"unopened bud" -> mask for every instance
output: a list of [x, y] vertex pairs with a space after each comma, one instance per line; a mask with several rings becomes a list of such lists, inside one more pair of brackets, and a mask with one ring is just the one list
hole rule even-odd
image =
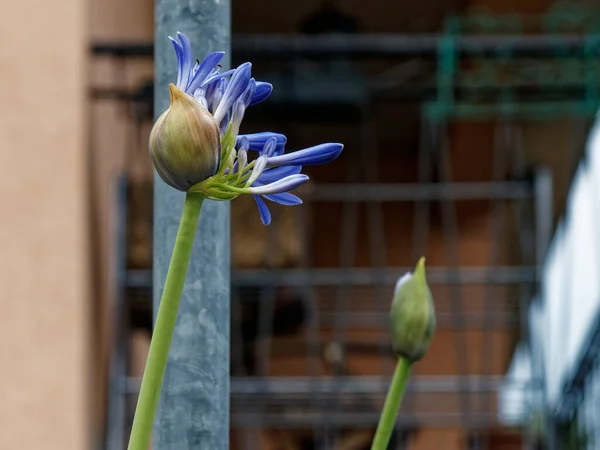
[[170, 107], [159, 118], [152, 129], [149, 142], [150, 154], [155, 168], [160, 177], [169, 185], [181, 191], [186, 191], [196, 184], [217, 173], [221, 156], [220, 132], [218, 124], [210, 112], [196, 100], [170, 83]]
[[399, 279], [396, 286], [390, 312], [393, 350], [400, 356], [404, 357], [413, 362], [420, 360], [426, 353], [436, 327], [436, 321], [432, 295], [427, 283], [425, 271], [425, 259], [421, 257], [413, 273], [408, 273]]

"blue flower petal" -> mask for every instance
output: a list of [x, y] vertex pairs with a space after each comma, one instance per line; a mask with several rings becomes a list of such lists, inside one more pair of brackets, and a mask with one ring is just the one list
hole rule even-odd
[[198, 71], [200, 67], [200, 65], [197, 60], [196, 63], [193, 67], [191, 71], [191, 77], [194, 78]]
[[343, 149], [343, 145], [338, 143], [327, 143], [283, 155], [269, 157], [267, 167], [271, 167], [285, 165], [316, 165], [329, 163], [337, 158], [341, 153]]
[[299, 174], [302, 170], [302, 166], [283, 166], [279, 167], [266, 170], [260, 175], [257, 181], [261, 183], [271, 183], [279, 180], [291, 175]]
[[258, 207], [261, 219], [263, 225], [269, 225], [271, 221], [271, 216], [270, 212], [268, 208], [262, 199], [257, 195], [253, 195], [253, 197]]
[[305, 183], [310, 178], [304, 174], [298, 174], [296, 175], [291, 175], [272, 183], [263, 185], [254, 185], [249, 188], [246, 188], [246, 192], [252, 194], [266, 195], [269, 194], [275, 194], [289, 191], [294, 189]]
[[302, 204], [302, 200], [297, 196], [287, 192], [282, 193], [265, 195], [263, 197], [273, 202], [283, 205], [287, 206], [291, 206], [295, 205]]
[[208, 110], [212, 112], [212, 106], [214, 99], [215, 94], [218, 88], [218, 83], [213, 83], [206, 86], [205, 91], [205, 97], [209, 106]]
[[253, 77], [249, 81], [248, 85], [243, 93], [240, 98], [246, 108], [250, 105], [250, 102], [254, 94], [256, 87], [256, 83]]
[[178, 66], [178, 72], [176, 86], [181, 90], [185, 90], [185, 86], [182, 86], [183, 68], [183, 50], [179, 42], [171, 37], [169, 37], [175, 49]]
[[[228, 80], [224, 79], [220, 79], [214, 85], [214, 90], [210, 91], [210, 95], [207, 88], [207, 100], [210, 106], [209, 110], [214, 114], [214, 112], [217, 108], [220, 103], [226, 88]], [[212, 84], [209, 86], [213, 86]]]
[[244, 138], [248, 139], [249, 143], [247, 150], [253, 150], [257, 151], [262, 152], [264, 146], [269, 139], [273, 137], [277, 139], [277, 146], [274, 155], [279, 155], [284, 152], [287, 139], [285, 135], [277, 133], [269, 132], [262, 132], [258, 133], [241, 135], [238, 136], [236, 142], [236, 146], [240, 146], [240, 140]]
[[273, 86], [269, 83], [265, 82], [257, 82], [255, 91], [251, 101], [250, 106], [260, 103], [267, 99], [271, 94], [273, 90]]
[[270, 137], [267, 141], [264, 146], [262, 152], [261, 150], [261, 155], [265, 155], [268, 157], [275, 156], [275, 152], [277, 147], [277, 141], [275, 137]]
[[251, 67], [251, 63], [245, 63], [236, 68], [228, 83], [222, 99], [217, 109], [214, 114], [216, 120], [219, 122], [223, 119], [233, 104], [243, 93], [246, 89], [250, 81]]
[[183, 86], [183, 90], [187, 92], [187, 88], [189, 80], [193, 66], [193, 60], [192, 53], [191, 44], [189, 40], [185, 34], [178, 32], [177, 35], [178, 35], [182, 50], [181, 81], [181, 86]]
[[200, 85], [200, 87], [207, 87], [217, 83], [217, 81], [230, 75], [234, 73], [234, 69], [230, 70], [229, 70], [222, 73], [212, 73], [214, 74], [208, 76]]
[[236, 146], [238, 149], [242, 149], [242, 148], [247, 151], [248, 151], [249, 147], [249, 140], [246, 138], [247, 137], [242, 135], [237, 137], [236, 140]]
[[219, 63], [224, 56], [224, 52], [212, 52], [204, 58], [193, 77], [189, 81], [187, 85], [186, 92], [194, 92], [205, 80], [212, 73], [214, 69]]

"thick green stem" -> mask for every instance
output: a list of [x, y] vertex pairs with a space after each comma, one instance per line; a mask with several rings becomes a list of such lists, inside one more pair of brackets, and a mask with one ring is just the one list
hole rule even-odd
[[372, 445], [371, 450], [386, 450], [390, 440], [394, 428], [398, 410], [403, 396], [411, 367], [411, 363], [403, 357], [399, 357], [395, 370], [391, 385], [388, 392], [385, 402], [384, 407]]
[[188, 193], [185, 200], [180, 224], [162, 296], [157, 315], [136, 409], [129, 443], [128, 450], [147, 450], [151, 439], [153, 423], [167, 363], [170, 346], [176, 321], [194, 240], [195, 233], [204, 196], [198, 193]]

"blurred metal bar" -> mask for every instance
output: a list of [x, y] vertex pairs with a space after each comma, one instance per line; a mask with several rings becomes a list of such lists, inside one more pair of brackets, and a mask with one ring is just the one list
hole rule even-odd
[[[232, 378], [232, 395], [281, 395], [286, 396], [300, 393], [311, 394], [334, 394], [338, 393], [349, 394], [385, 394], [389, 387], [389, 381], [376, 376], [362, 376], [360, 377], [339, 377], [334, 380], [321, 379], [317, 382], [312, 382], [302, 377], [270, 377], [268, 382], [261, 378]], [[417, 375], [410, 379], [406, 388], [407, 392], [446, 393], [453, 393], [462, 391], [483, 392], [494, 392], [500, 389], [506, 380], [503, 376], [481, 376], [473, 375], [469, 381], [460, 375], [436, 376]], [[526, 389], [532, 388], [532, 384], [524, 382], [521, 388]]]
[[128, 190], [128, 180], [126, 174], [120, 174], [117, 184], [117, 197], [116, 202], [119, 209], [118, 219], [116, 225], [116, 271], [115, 275], [117, 280], [114, 296], [114, 302], [111, 307], [113, 326], [112, 346], [110, 359], [107, 416], [107, 428], [105, 450], [119, 450], [124, 449], [126, 444], [127, 410], [127, 403], [122, 391], [127, 380], [127, 356], [128, 335], [127, 331], [128, 309], [125, 294], [125, 286], [127, 251], [126, 226]]
[[[232, 271], [231, 278], [231, 284], [235, 286], [262, 286], [271, 284], [279, 286], [304, 286], [308, 284], [312, 286], [332, 286], [346, 283], [357, 286], [384, 283], [392, 286], [397, 281], [398, 275], [413, 269], [410, 267], [387, 267], [380, 276], [374, 276], [372, 269], [353, 268], [347, 269], [334, 268], [296, 269], [240, 269]], [[444, 267], [432, 267], [428, 269], [428, 283], [433, 284], [482, 284], [486, 283], [501, 284], [535, 283], [536, 279], [537, 268], [530, 266], [500, 266], [492, 273], [485, 267], [463, 267], [459, 269], [452, 269]], [[128, 270], [127, 286], [138, 288], [150, 288], [152, 284], [151, 271], [145, 270]]]
[[[492, 174], [492, 181], [499, 181], [507, 178], [508, 162], [511, 152], [513, 143], [511, 138], [512, 124], [506, 121], [502, 121], [494, 126], [494, 136]], [[489, 271], [493, 273], [497, 265], [501, 263], [501, 251], [506, 243], [504, 237], [506, 230], [506, 217], [507, 213], [506, 202], [496, 199], [491, 202], [492, 209], [491, 213], [492, 223], [489, 238], [490, 244], [488, 258]], [[495, 357], [495, 335], [490, 332], [485, 332], [482, 337], [480, 373], [487, 375], [493, 373]], [[487, 283], [484, 290], [483, 303], [484, 307], [483, 322], [484, 326], [489, 326], [495, 318], [493, 286]], [[490, 396], [485, 396], [480, 399], [480, 408], [485, 411], [490, 410], [492, 406]], [[480, 437], [476, 433], [473, 437], [473, 448], [481, 448]]]
[[[153, 450], [209, 448], [213, 450], [224, 450], [228, 448], [229, 436], [230, 316], [229, 278], [230, 270], [229, 227], [230, 215], [228, 202], [204, 201], [181, 302], [156, 418], [154, 424]], [[194, 46], [194, 53], [201, 57], [211, 51], [229, 49], [230, 33], [230, 0], [211, 1], [201, 0], [194, 2], [193, 8], [186, 0], [157, 0], [155, 7], [156, 56], [155, 61], [155, 118], [167, 109], [169, 104], [168, 84], [177, 79], [177, 64], [169, 37], [178, 31], [185, 32]], [[153, 293], [154, 312], [158, 309], [181, 215], [184, 194], [166, 185], [159, 177], [155, 176], [154, 188]], [[222, 65], [230, 65], [226, 58]]]
[[543, 263], [546, 252], [552, 236], [553, 228], [553, 184], [552, 173], [550, 169], [546, 167], [541, 167], [536, 172], [534, 184], [536, 232], [536, 262], [539, 266]]
[[[440, 208], [443, 236], [443, 244], [445, 259], [449, 264], [450, 274], [458, 280], [450, 287], [450, 296], [451, 312], [454, 316], [454, 320], [460, 320], [463, 315], [463, 299], [462, 292], [458, 288], [461, 275], [460, 271], [459, 240], [460, 236], [458, 226], [456, 203], [453, 198], [448, 198], [441, 201]], [[452, 182], [452, 161], [451, 161], [448, 123], [443, 121], [433, 126], [433, 145], [437, 160], [437, 168], [441, 181], [447, 184]], [[456, 360], [456, 365], [458, 373], [468, 379], [471, 375], [469, 369], [472, 356], [468, 352], [468, 343], [466, 335], [462, 330], [457, 330], [452, 337], [454, 344], [453, 349]], [[460, 408], [463, 422], [466, 427], [474, 406], [471, 401], [471, 397], [468, 391], [460, 395]]]
[[[515, 105], [531, 102], [552, 102], [567, 101], [571, 102], [575, 99], [585, 99], [587, 91], [583, 79], [579, 82], [561, 83], [550, 80], [539, 79], [536, 84], [516, 82], [509, 82], [503, 85], [463, 85], [460, 75], [456, 79], [455, 99], [468, 100], [475, 95], [483, 100], [489, 100], [490, 105], [496, 103], [495, 97], [503, 90], [509, 88], [515, 90]], [[418, 82], [405, 82], [399, 87], [383, 90], [377, 86], [372, 86], [371, 97], [421, 102], [425, 99], [431, 100], [436, 98], [438, 92], [436, 85], [425, 83], [420, 78]], [[97, 86], [89, 89], [89, 97], [96, 101], [118, 101], [122, 102], [137, 101], [151, 101], [151, 97], [145, 93], [141, 93], [136, 90], [119, 87]], [[283, 92], [269, 102], [262, 105], [262, 114], [268, 114], [289, 104], [293, 104], [298, 108], [298, 97], [296, 93], [292, 92]], [[307, 107], [324, 104], [322, 99], [315, 96], [313, 100], [302, 98], [302, 104]], [[342, 108], [349, 104], [360, 108], [360, 103], [347, 102], [341, 103]]]
[[91, 53], [97, 56], [107, 56], [119, 58], [131, 58], [135, 57], [148, 58], [154, 57], [154, 44], [146, 41], [134, 42], [114, 41], [112, 42], [95, 42], [91, 43], [90, 48]]
[[[233, 399], [242, 396], [256, 396], [257, 399], [264, 400], [274, 396], [281, 396], [293, 402], [294, 398], [289, 396], [302, 395], [309, 397], [313, 395], [340, 394], [385, 394], [389, 388], [389, 381], [377, 376], [322, 378], [315, 380], [305, 377], [276, 377], [272, 376], [267, 378], [263, 377], [232, 377], [230, 386]], [[449, 394], [467, 391], [476, 393], [487, 392], [496, 392], [506, 385], [506, 378], [502, 375], [483, 376], [479, 375], [473, 375], [468, 379], [459, 375], [431, 376], [419, 375], [411, 378], [406, 386], [406, 392], [415, 392], [431, 394]], [[512, 383], [523, 390], [540, 389], [541, 383], [537, 380]], [[140, 380], [136, 378], [129, 378], [127, 384], [127, 393], [131, 394], [139, 392]]]
[[[348, 362], [346, 358], [347, 350], [346, 346], [348, 331], [348, 324], [347, 317], [352, 293], [351, 286], [342, 283], [336, 287], [334, 305], [336, 312], [333, 316], [332, 328], [333, 338], [339, 348], [342, 357], [332, 361], [330, 369], [334, 376], [339, 377], [345, 374]], [[338, 252], [338, 267], [342, 270], [347, 270], [355, 265], [357, 244], [361, 238], [358, 233], [359, 227], [359, 206], [357, 202], [347, 201], [342, 203], [342, 220], [340, 224], [339, 237], [340, 246]], [[324, 423], [315, 423], [315, 440], [325, 448], [332, 448], [336, 445], [329, 441], [335, 441], [339, 430], [330, 428]], [[347, 165], [346, 182], [351, 183], [358, 181], [364, 162], [364, 144], [361, 142], [359, 157], [354, 159]], [[339, 414], [342, 410], [341, 396], [338, 394], [329, 402], [321, 396], [316, 396], [320, 411], [326, 411], [333, 415]]]
[[461, 183], [457, 182], [388, 184], [379, 183], [359, 184], [319, 184], [304, 195], [316, 201], [348, 201], [377, 202], [440, 200], [513, 199], [522, 199], [531, 197], [533, 193], [532, 184], [528, 182], [510, 181], [508, 182], [483, 182]]
[[[234, 36], [232, 48], [235, 53], [253, 59], [276, 55], [299, 55], [312, 56], [325, 54], [329, 56], [340, 55], [367, 56], [371, 55], [386, 56], [437, 56], [440, 39], [446, 37], [435, 34], [427, 35], [421, 34], [417, 35], [387, 34], [341, 35], [277, 35], [241, 34]], [[454, 38], [456, 48], [459, 52], [473, 54], [490, 54], [500, 50], [515, 56], [542, 56], [549, 53], [555, 56], [557, 52], [582, 52], [586, 47], [588, 40], [584, 35], [558, 35], [529, 36], [519, 35], [512, 36], [504, 35], [484, 35], [458, 36]]]
[[[517, 267], [499, 266], [495, 272], [490, 273], [486, 267], [465, 267], [458, 269], [432, 267], [428, 269], [428, 283], [433, 284], [482, 284], [486, 283], [499, 284], [532, 283], [536, 280], [536, 269], [532, 267]], [[232, 275], [232, 282], [237, 285], [261, 285], [265, 283], [270, 283], [278, 285], [303, 285], [309, 278], [309, 274], [304, 271], [295, 269], [270, 271], [259, 269], [253, 270], [236, 270]], [[344, 283], [355, 285], [371, 285], [375, 282], [371, 269], [316, 269], [310, 270], [310, 278], [314, 285], [334, 285]], [[382, 275], [376, 279], [390, 285], [394, 284], [400, 274], [410, 271], [410, 266], [400, 268], [388, 268], [382, 271]]]
[[[513, 328], [519, 325], [519, 317], [517, 311], [511, 312], [501, 311], [497, 308], [492, 308], [488, 317], [485, 312], [470, 313], [466, 312], [459, 317], [447, 312], [436, 312], [437, 325], [438, 329], [446, 328], [476, 330], [503, 329]], [[356, 326], [362, 328], [366, 328], [371, 327], [386, 330], [389, 326], [389, 313], [385, 312], [364, 312], [347, 312], [345, 319], [347, 327]], [[338, 320], [337, 313], [321, 313], [321, 322], [323, 326], [330, 326]], [[390, 341], [386, 339], [381, 341], [388, 345]], [[386, 345], [386, 351], [390, 349]]]
[[[355, 427], [361, 429], [365, 429], [377, 425], [380, 416], [379, 412], [367, 413], [369, 412], [341, 413], [337, 415], [318, 412], [288, 411], [273, 413], [268, 413], [262, 416], [258, 416], [250, 412], [246, 413], [232, 412], [232, 425], [239, 427], [267, 427], [291, 429], [303, 429], [310, 428], [316, 421], [326, 426], [335, 426], [341, 428]], [[407, 418], [400, 415], [397, 420], [398, 427], [411, 426], [412, 427], [422, 423], [432, 427], [453, 427], [461, 424], [461, 415], [454, 413], [415, 413]], [[470, 425], [474, 427], [483, 427], [488, 428], [499, 424], [495, 414], [489, 413], [478, 413], [473, 415]]]
[[[234, 57], [241, 57], [254, 60], [275, 57], [310, 56], [324, 56], [328, 57], [339, 55], [358, 57], [378, 56], [383, 57], [436, 57], [441, 36], [436, 34], [382, 34], [340, 35], [283, 35], [239, 34], [232, 37], [232, 50]], [[458, 36], [454, 38], [456, 49], [462, 53], [485, 55], [499, 51], [508, 52], [515, 56], [556, 56], [557, 52], [583, 52], [588, 44], [589, 36], [570, 34], [528, 36], [518, 35], [482, 35]], [[153, 57], [153, 45], [148, 42], [94, 42], [90, 49], [93, 54], [116, 57]]]

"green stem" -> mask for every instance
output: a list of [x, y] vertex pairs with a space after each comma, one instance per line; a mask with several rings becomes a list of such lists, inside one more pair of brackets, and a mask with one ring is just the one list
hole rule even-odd
[[411, 367], [411, 363], [406, 358], [399, 357], [388, 393], [385, 402], [384, 407], [372, 445], [371, 450], [386, 450], [394, 428], [398, 411], [405, 389]]
[[128, 450], [147, 450], [151, 439], [153, 422], [159, 398], [168, 358], [169, 351], [190, 258], [196, 229], [204, 196], [198, 193], [187, 193], [185, 201], [180, 224], [162, 296], [157, 315], [136, 409], [129, 443]]

